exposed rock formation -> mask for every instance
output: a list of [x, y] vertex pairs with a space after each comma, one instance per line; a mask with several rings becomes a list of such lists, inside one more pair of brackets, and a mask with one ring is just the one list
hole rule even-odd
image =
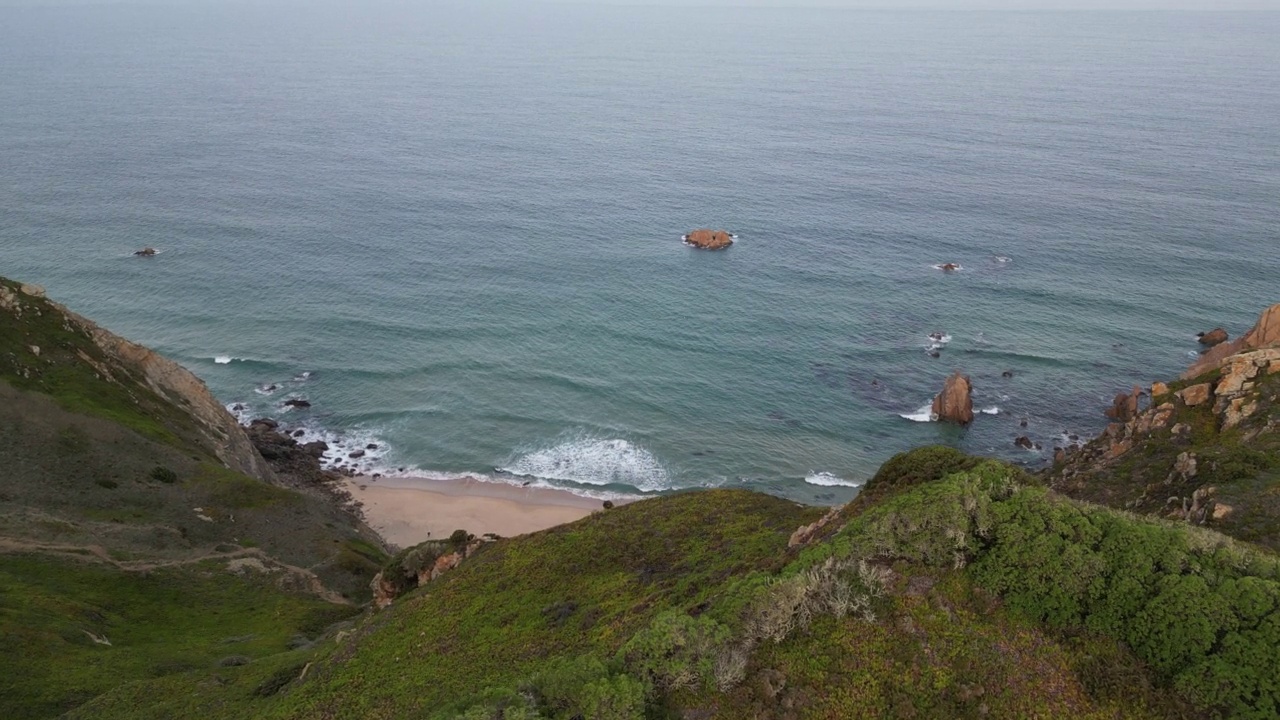
[[1228, 341], [1228, 334], [1223, 328], [1219, 327], [1207, 332], [1198, 333], [1198, 339], [1199, 343], [1211, 347], [1222, 343]]
[[132, 253], [136, 256], [141, 257], [151, 257], [156, 255], [158, 251], [152, 247], [146, 247]]
[[1182, 375], [1182, 379], [1191, 379], [1217, 368], [1228, 358], [1240, 352], [1280, 346], [1280, 304], [1276, 304], [1263, 311], [1254, 327], [1234, 341], [1221, 343], [1213, 347], [1207, 352]]
[[1115, 396], [1112, 406], [1105, 413], [1107, 417], [1122, 423], [1128, 422], [1137, 416], [1139, 411], [1139, 401], [1142, 394], [1141, 388], [1135, 385], [1130, 394], [1120, 393]]
[[939, 421], [956, 423], [962, 425], [966, 425], [974, 419], [972, 404], [972, 389], [969, 377], [956, 371], [946, 379], [942, 392], [934, 398], [931, 412]]
[[458, 566], [484, 545], [495, 540], [497, 536], [475, 538], [460, 530], [449, 540], [435, 540], [425, 542], [401, 552], [380, 572], [371, 581], [374, 608], [381, 609], [388, 607], [396, 598], [412, 589], [423, 586]]
[[790, 537], [788, 543], [789, 548], [808, 544], [824, 528], [834, 520], [840, 517], [845, 506], [841, 505], [833, 507], [821, 518], [813, 523], [799, 527]]
[[683, 239], [687, 244], [701, 249], [716, 250], [727, 248], [733, 243], [733, 236], [725, 230], [696, 229], [686, 234]]

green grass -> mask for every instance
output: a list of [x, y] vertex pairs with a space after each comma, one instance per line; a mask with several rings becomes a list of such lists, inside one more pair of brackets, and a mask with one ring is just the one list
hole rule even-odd
[[596, 514], [582, 521], [529, 536], [491, 544], [454, 572], [398, 601], [393, 611], [377, 617], [350, 646], [287, 699], [285, 716], [382, 718], [415, 717], [451, 705], [466, 705], [468, 698], [488, 688], [514, 684], [539, 671], [548, 658], [613, 653], [660, 612], [674, 608], [688, 610], [713, 601], [723, 584], [738, 575], [780, 561], [791, 531], [821, 515], [821, 509], [802, 508], [781, 499], [739, 491], [707, 491], [655, 499]]
[[[0, 285], [13, 290], [22, 306], [21, 316], [0, 310], [0, 380], [20, 389], [36, 391], [51, 396], [65, 409], [117, 422], [151, 439], [175, 446], [184, 446], [183, 438], [193, 437], [195, 425], [189, 416], [151, 391], [133, 370], [108, 358], [87, 333], [46, 300], [23, 295], [18, 290], [19, 284], [0, 277]], [[106, 381], [99, 367], [107, 369], [114, 381]], [[38, 356], [31, 352], [32, 345], [41, 349]]]
[[[283, 592], [267, 578], [232, 575], [216, 562], [175, 570], [127, 573], [91, 563], [21, 555], [0, 556], [0, 677], [5, 677], [5, 691], [0, 694], [0, 718], [47, 718], [67, 711], [126, 682], [213, 669], [222, 658], [240, 654], [255, 660], [287, 652], [289, 640], [299, 633], [317, 633], [325, 626], [351, 614], [353, 609]], [[95, 643], [88, 632], [107, 639], [111, 646]]]

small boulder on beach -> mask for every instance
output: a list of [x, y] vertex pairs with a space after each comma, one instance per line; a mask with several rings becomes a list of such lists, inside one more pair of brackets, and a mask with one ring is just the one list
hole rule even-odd
[[698, 229], [689, 232], [683, 238], [686, 243], [699, 249], [716, 250], [727, 248], [733, 243], [733, 236], [725, 230]]

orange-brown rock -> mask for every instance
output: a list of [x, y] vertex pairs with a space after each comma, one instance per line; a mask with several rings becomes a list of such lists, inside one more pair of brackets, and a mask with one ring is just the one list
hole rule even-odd
[[1106, 416], [1119, 422], [1124, 423], [1133, 419], [1138, 415], [1139, 407], [1139, 401], [1142, 391], [1139, 386], [1133, 386], [1131, 394], [1120, 393], [1115, 396], [1112, 407], [1105, 412]]
[[1276, 304], [1263, 311], [1254, 327], [1236, 340], [1219, 344], [1209, 350], [1182, 375], [1182, 379], [1190, 379], [1220, 367], [1225, 360], [1239, 352], [1280, 346], [1280, 304]]
[[690, 232], [684, 236], [684, 240], [687, 244], [701, 249], [716, 250], [727, 248], [734, 242], [731, 234], [723, 230], [698, 229]]
[[1207, 332], [1199, 333], [1198, 338], [1199, 343], [1208, 346], [1214, 346], [1222, 343], [1228, 341], [1228, 334], [1223, 328], [1219, 327]]
[[1180, 391], [1176, 394], [1186, 405], [1194, 407], [1204, 403], [1210, 398], [1210, 383], [1201, 383], [1201, 384], [1190, 386]]
[[931, 412], [939, 421], [956, 423], [965, 426], [975, 418], [972, 407], [972, 389], [969, 377], [955, 371], [945, 382], [943, 390], [934, 399]]

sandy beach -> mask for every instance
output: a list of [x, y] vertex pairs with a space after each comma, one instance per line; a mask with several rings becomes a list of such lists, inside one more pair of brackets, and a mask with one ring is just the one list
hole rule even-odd
[[387, 541], [401, 547], [407, 547], [426, 540], [448, 537], [454, 530], [463, 529], [477, 535], [492, 533], [507, 537], [533, 532], [576, 520], [602, 508], [602, 501], [554, 489], [521, 487], [469, 478], [453, 480], [439, 480], [356, 476], [346, 480], [346, 487], [362, 505], [366, 522]]

